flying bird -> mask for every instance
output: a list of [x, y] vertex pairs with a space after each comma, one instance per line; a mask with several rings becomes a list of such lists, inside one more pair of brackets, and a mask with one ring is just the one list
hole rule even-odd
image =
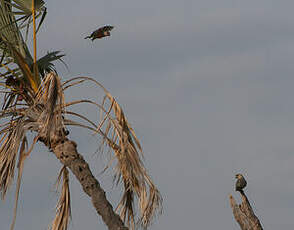
[[235, 190], [241, 192], [243, 192], [243, 189], [246, 187], [247, 183], [245, 179], [242, 174], [236, 174], [235, 178], [237, 179], [235, 186]]
[[85, 37], [85, 39], [90, 38], [92, 41], [96, 39], [100, 39], [104, 37], [110, 36], [110, 31], [115, 27], [108, 25], [101, 27], [96, 30], [93, 32], [92, 32], [90, 36]]

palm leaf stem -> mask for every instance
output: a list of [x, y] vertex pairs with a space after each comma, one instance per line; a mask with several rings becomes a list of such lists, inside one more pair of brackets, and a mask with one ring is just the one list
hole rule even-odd
[[33, 25], [33, 41], [34, 45], [33, 43], [34, 49], [34, 65], [33, 63], [34, 69], [34, 76], [36, 83], [37, 81], [38, 75], [37, 70], [38, 72], [37, 65], [37, 55], [36, 38], [36, 23], [35, 12], [36, 14], [35, 9], [35, 0], [32, 0], [32, 9]]

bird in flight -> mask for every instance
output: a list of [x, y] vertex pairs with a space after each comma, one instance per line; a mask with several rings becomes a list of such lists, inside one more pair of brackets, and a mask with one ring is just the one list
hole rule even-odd
[[243, 192], [243, 189], [246, 187], [247, 183], [245, 179], [242, 174], [236, 174], [235, 178], [237, 179], [235, 186], [235, 190], [241, 192]]
[[92, 32], [90, 36], [85, 37], [85, 39], [90, 38], [92, 41], [96, 39], [100, 39], [104, 37], [110, 36], [110, 31], [115, 27], [108, 25], [101, 27], [96, 30], [93, 32]]

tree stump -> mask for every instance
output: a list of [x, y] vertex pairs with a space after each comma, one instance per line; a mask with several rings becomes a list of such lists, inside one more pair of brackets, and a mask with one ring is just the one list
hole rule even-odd
[[247, 197], [244, 192], [245, 191], [240, 191], [241, 197], [242, 199], [242, 203], [238, 205], [232, 195], [229, 196], [231, 206], [235, 220], [237, 221], [240, 226], [241, 230], [263, 230], [263, 229], [260, 222], [258, 218], [254, 213], [252, 208]]

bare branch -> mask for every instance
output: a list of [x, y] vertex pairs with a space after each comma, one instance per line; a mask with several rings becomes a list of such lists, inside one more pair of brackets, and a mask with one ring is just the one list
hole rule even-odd
[[245, 191], [240, 191], [241, 196], [242, 200], [242, 203], [238, 205], [232, 195], [229, 196], [231, 206], [235, 220], [237, 221], [240, 226], [241, 230], [263, 230], [263, 229], [259, 220], [257, 216], [255, 215], [248, 199], [244, 192]]

